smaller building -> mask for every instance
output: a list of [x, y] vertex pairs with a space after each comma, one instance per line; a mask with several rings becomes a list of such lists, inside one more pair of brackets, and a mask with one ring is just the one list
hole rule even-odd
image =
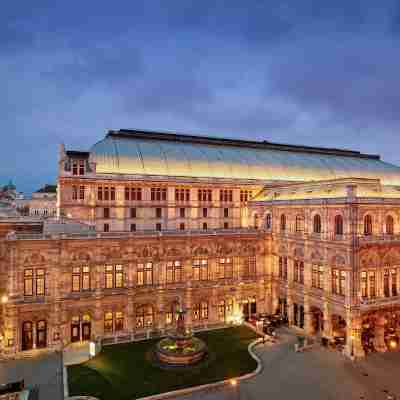
[[42, 218], [55, 217], [57, 214], [57, 186], [55, 185], [47, 184], [32, 194], [32, 198], [18, 202], [18, 208], [22, 214]]

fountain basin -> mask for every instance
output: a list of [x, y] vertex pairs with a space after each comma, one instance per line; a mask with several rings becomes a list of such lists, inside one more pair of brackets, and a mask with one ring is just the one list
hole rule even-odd
[[185, 366], [194, 364], [198, 362], [203, 358], [207, 351], [207, 346], [201, 339], [191, 336], [181, 336], [177, 335], [165, 338], [159, 341], [156, 346], [156, 355], [160, 362], [173, 366]]

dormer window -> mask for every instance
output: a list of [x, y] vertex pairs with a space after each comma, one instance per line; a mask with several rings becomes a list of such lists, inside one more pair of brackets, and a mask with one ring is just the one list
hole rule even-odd
[[85, 160], [73, 160], [72, 163], [72, 174], [75, 175], [84, 175], [85, 173]]

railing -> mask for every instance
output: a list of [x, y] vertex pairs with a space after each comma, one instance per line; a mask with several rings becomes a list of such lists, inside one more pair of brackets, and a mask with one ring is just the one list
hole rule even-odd
[[24, 233], [14, 232], [7, 235], [7, 240], [33, 240], [56, 239], [74, 239], [87, 238], [91, 239], [102, 238], [122, 238], [139, 237], [143, 236], [147, 237], [152, 236], [160, 237], [167, 236], [187, 236], [196, 235], [200, 236], [221, 235], [235, 235], [250, 234], [257, 235], [264, 231], [253, 228], [238, 228], [236, 229], [219, 229], [197, 230], [164, 230], [160, 231], [150, 230], [140, 230], [133, 232], [98, 232], [66, 233], [56, 233], [50, 234], [36, 233]]
[[360, 308], [369, 308], [381, 306], [385, 306], [400, 305], [400, 295], [396, 296], [388, 297], [380, 297], [364, 299], [360, 300]]

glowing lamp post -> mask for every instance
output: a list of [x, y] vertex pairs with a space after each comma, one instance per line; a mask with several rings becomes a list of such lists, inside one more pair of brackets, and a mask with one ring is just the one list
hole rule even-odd
[[230, 380], [230, 384], [233, 388], [235, 391], [236, 395], [235, 397], [239, 400], [240, 400], [240, 388], [237, 379], [234, 378]]

